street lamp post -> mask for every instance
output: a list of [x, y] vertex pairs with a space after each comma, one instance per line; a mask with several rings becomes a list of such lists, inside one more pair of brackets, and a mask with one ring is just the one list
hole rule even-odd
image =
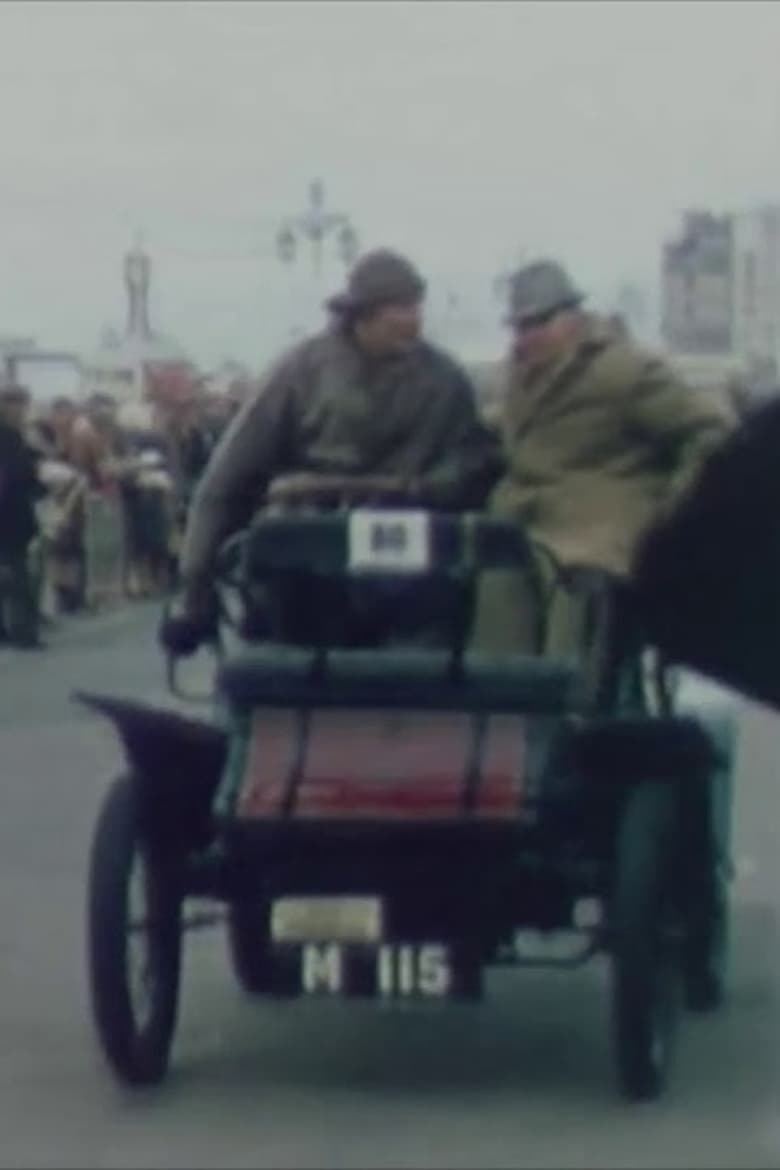
[[294, 266], [302, 247], [310, 246], [314, 279], [318, 290], [321, 282], [324, 246], [327, 240], [334, 239], [337, 258], [346, 266], [352, 265], [358, 250], [358, 236], [348, 215], [342, 212], [334, 212], [327, 209], [324, 185], [321, 180], [315, 180], [310, 184], [308, 204], [302, 213], [285, 219], [279, 227], [276, 238], [277, 253], [281, 263], [290, 269]]
[[321, 180], [316, 180], [310, 184], [308, 205], [303, 212], [284, 221], [277, 234], [277, 251], [282, 262], [286, 264], [294, 263], [301, 243], [310, 245], [314, 270], [319, 275], [322, 267], [323, 247], [326, 240], [335, 234], [337, 254], [346, 266], [355, 260], [358, 248], [357, 234], [348, 216], [344, 213], [326, 210], [324, 185]]

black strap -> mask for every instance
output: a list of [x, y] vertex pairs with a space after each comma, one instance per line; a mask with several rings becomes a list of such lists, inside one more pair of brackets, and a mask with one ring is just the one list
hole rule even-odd
[[309, 707], [297, 710], [297, 737], [296, 752], [290, 770], [282, 805], [282, 814], [287, 818], [292, 817], [295, 807], [305, 768], [309, 745], [312, 717], [312, 713]]
[[486, 712], [481, 712], [472, 716], [472, 739], [470, 755], [464, 778], [464, 792], [463, 811], [466, 816], [472, 814], [476, 808], [482, 776], [482, 765], [485, 742], [489, 725], [490, 716]]

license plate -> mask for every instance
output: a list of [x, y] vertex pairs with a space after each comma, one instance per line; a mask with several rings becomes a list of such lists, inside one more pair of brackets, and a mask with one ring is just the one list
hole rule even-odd
[[343, 995], [362, 994], [385, 999], [442, 999], [462, 993], [456, 964], [447, 945], [436, 943], [408, 944], [382, 944], [367, 950], [333, 942], [304, 944], [300, 950], [300, 970], [301, 990], [307, 994]]
[[271, 915], [271, 937], [274, 942], [287, 943], [345, 942], [349, 943], [378, 944], [383, 936], [382, 902], [376, 897], [335, 897], [319, 896], [305, 898], [285, 897], [274, 902]]

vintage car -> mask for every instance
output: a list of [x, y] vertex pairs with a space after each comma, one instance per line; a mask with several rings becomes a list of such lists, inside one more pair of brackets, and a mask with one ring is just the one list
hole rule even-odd
[[[588, 596], [594, 645], [579, 661], [524, 655], [486, 656], [467, 648], [473, 583], [482, 569], [525, 564], [531, 547], [518, 527], [476, 515], [439, 514], [401, 507], [370, 482], [292, 479], [271, 494], [271, 506], [225, 547], [220, 570], [223, 589], [238, 598], [238, 636], [219, 666], [212, 709], [190, 716], [108, 696], [79, 696], [113, 722], [124, 748], [125, 766], [106, 794], [95, 831], [89, 878], [88, 917], [89, 976], [97, 1034], [116, 1077], [128, 1084], [158, 1083], [166, 1073], [176, 1022], [183, 938], [191, 900], [212, 899], [224, 906], [231, 963], [241, 985], [253, 995], [472, 1000], [483, 996], [485, 971], [498, 966], [575, 965], [602, 951], [610, 957], [614, 1052], [619, 1088], [630, 1100], [656, 1097], [666, 1082], [683, 996], [694, 1007], [715, 1007], [722, 997], [727, 913], [724, 834], [713, 830], [714, 793], [729, 790], [729, 740], [695, 712], [676, 713], [667, 668], [649, 655], [626, 587], [585, 566], [559, 575]], [[528, 939], [559, 936], [567, 948], [528, 948]]]

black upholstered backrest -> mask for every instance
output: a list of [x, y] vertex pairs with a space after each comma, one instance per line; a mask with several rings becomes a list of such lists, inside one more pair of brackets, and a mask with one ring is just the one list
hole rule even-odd
[[309, 573], [319, 577], [378, 577], [456, 575], [474, 575], [482, 569], [525, 565], [530, 559], [529, 545], [519, 525], [471, 514], [446, 514], [412, 510], [355, 508], [348, 511], [287, 515], [260, 515], [243, 538], [243, 570], [249, 579], [292, 573]]

